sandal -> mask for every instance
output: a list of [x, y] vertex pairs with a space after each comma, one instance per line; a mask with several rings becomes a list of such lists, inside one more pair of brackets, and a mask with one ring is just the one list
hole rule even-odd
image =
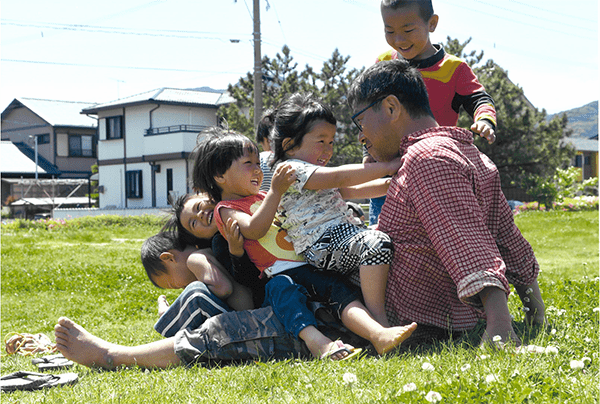
[[78, 380], [78, 375], [75, 373], [70, 373], [55, 375], [49, 375], [38, 373], [23, 371], [19, 371], [0, 378], [0, 390], [3, 392], [10, 392], [19, 390], [28, 391], [38, 390], [51, 387], [76, 384]]
[[74, 364], [73, 362], [67, 359], [61, 354], [54, 355], [50, 355], [37, 358], [33, 358], [31, 362], [33, 365], [37, 365], [38, 370], [42, 371], [63, 369], [72, 367]]
[[337, 354], [343, 352], [347, 352], [348, 355], [339, 360], [343, 361], [344, 360], [348, 360], [357, 357], [362, 352], [362, 348], [349, 348], [344, 344], [340, 341], [336, 341], [337, 348], [331, 350], [323, 354], [319, 359], [328, 359]]

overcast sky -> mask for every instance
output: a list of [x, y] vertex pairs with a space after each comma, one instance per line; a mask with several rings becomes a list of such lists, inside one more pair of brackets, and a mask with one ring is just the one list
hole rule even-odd
[[[222, 90], [253, 69], [252, 0], [105, 0], [98, 2], [75, 0], [1, 0], [0, 106], [2, 110], [15, 98], [23, 97], [94, 102], [106, 102], [162, 87], [191, 88], [206, 86]], [[524, 89], [525, 94], [536, 107], [554, 113], [578, 107], [598, 99], [599, 89], [598, 56], [598, 0], [433, 0], [434, 10], [441, 17], [436, 31], [432, 36], [434, 42], [446, 42], [447, 36], [463, 41], [473, 38], [466, 51], [484, 50], [484, 60], [491, 59], [508, 71], [509, 78]], [[358, 68], [372, 64], [378, 54], [390, 49], [384, 38], [378, 0], [260, 0], [261, 10], [262, 54], [273, 58], [286, 43], [301, 68], [308, 64], [318, 71], [336, 48], [345, 56], [351, 56], [347, 66]]]

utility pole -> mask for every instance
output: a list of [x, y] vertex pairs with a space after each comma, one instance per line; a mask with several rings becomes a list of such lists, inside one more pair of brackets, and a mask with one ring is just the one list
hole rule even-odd
[[260, 21], [260, 0], [253, 0], [253, 7], [254, 10], [253, 15], [254, 29], [253, 33], [254, 39], [254, 128], [256, 129], [262, 116], [262, 77], [261, 54], [261, 44]]

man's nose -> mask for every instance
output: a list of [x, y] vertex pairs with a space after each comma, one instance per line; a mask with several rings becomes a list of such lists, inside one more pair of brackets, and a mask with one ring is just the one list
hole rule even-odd
[[358, 141], [362, 144], [364, 145], [366, 143], [366, 139], [362, 131], [360, 131], [358, 135]]

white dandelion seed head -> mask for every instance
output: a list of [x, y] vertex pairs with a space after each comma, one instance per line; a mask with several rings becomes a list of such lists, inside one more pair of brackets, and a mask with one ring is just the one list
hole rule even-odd
[[490, 383], [499, 382], [499, 379], [497, 375], [493, 374], [488, 374], [485, 379], [486, 383]]
[[425, 398], [428, 402], [435, 403], [436, 403], [442, 400], [442, 397], [440, 393], [433, 391], [429, 391], [425, 397]]
[[588, 337], [585, 337], [584, 340], [584, 342], [588, 343], [592, 342], [592, 339]]
[[553, 328], [550, 332], [551, 335], [555, 335], [557, 332], [557, 330]]
[[463, 372], [467, 371], [471, 369], [471, 365], [467, 363], [462, 366], [461, 366], [460, 370]]
[[344, 384], [349, 385], [347, 384], [352, 384], [357, 382], [357, 377], [355, 374], [351, 373], [344, 373], [342, 377]]
[[544, 352], [547, 354], [558, 354], [558, 348], [554, 346], [547, 346]]
[[422, 369], [428, 371], [434, 371], [435, 369], [435, 368], [432, 364], [428, 362], [424, 362], [422, 365]]
[[489, 356], [487, 355], [480, 355], [479, 358], [481, 360], [485, 360], [489, 358]]
[[417, 388], [416, 384], [411, 382], [412, 383], [408, 383], [403, 386], [403, 391], [405, 392], [409, 392], [417, 390]]
[[498, 342], [502, 340], [502, 337], [499, 335], [495, 335], [492, 339], [493, 342]]
[[576, 360], [572, 360], [571, 359], [570, 364], [571, 369], [577, 370], [579, 369], [583, 369], [585, 365], [583, 361]]

